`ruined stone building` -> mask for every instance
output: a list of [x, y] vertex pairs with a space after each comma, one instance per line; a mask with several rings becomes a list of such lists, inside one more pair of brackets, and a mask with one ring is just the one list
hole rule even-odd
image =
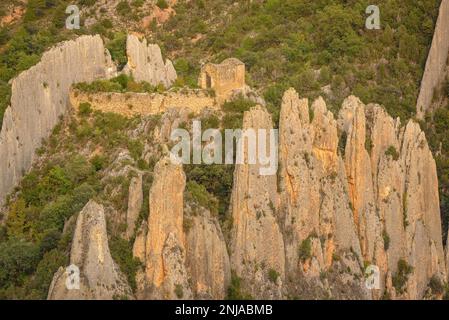
[[203, 66], [199, 78], [199, 86], [204, 89], [214, 89], [218, 100], [223, 101], [230, 97], [235, 90], [243, 89], [245, 86], [245, 65], [239, 60], [235, 58], [229, 58], [218, 64], [209, 63]]

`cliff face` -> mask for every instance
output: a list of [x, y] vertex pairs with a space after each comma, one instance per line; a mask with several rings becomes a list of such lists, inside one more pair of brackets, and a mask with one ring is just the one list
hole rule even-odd
[[[442, 242], [436, 166], [423, 133], [418, 124], [410, 120], [405, 127], [400, 127], [399, 119], [395, 121], [378, 106], [372, 105], [366, 107], [356, 98], [350, 97], [345, 102], [340, 114], [340, 118], [348, 138], [345, 150], [346, 165], [350, 187], [354, 190], [351, 194], [356, 221], [358, 225], [364, 258], [379, 266], [386, 278], [388, 291], [395, 293], [389, 282], [398, 271], [398, 264], [401, 260], [407, 262], [413, 269], [406, 284], [407, 290], [405, 297], [413, 299], [422, 297], [432, 275], [442, 277], [445, 272]], [[353, 141], [360, 141], [358, 154], [365, 154], [366, 146], [370, 151], [370, 162], [362, 161], [354, 162], [349, 159], [354, 156], [350, 149], [355, 146]], [[366, 169], [357, 171], [352, 169], [357, 163]], [[364, 211], [357, 211], [360, 207]]]
[[[249, 292], [257, 297], [266, 297], [267, 289], [261, 286], [251, 289], [258, 272], [243, 272], [247, 268], [257, 269], [251, 264], [263, 263], [279, 272], [280, 278], [286, 280], [279, 292], [290, 295], [303, 294], [307, 291], [306, 284], [296, 285], [290, 279], [299, 279], [308, 284], [313, 283], [335, 298], [379, 298], [384, 292], [396, 298], [416, 299], [423, 297], [433, 276], [445, 279], [445, 258], [442, 244], [436, 166], [423, 133], [417, 124], [410, 120], [404, 128], [377, 105], [364, 106], [356, 97], [349, 97], [344, 102], [337, 121], [321, 99], [317, 99], [309, 109], [307, 100], [300, 100], [294, 90], [290, 89], [284, 95], [279, 124], [279, 188], [276, 188], [276, 180], [259, 176], [252, 171], [254, 165], [237, 165], [234, 179], [232, 212], [234, 227], [231, 257], [232, 268], [248, 283]], [[365, 266], [370, 264], [379, 267], [381, 288], [369, 294], [362, 280]], [[256, 128], [264, 121], [254, 122], [249, 119], [262, 119], [263, 111], [257, 108], [244, 115], [247, 122]], [[336, 269], [351, 270], [329, 281], [323, 278], [323, 272], [331, 279]], [[397, 275], [404, 272], [404, 265], [412, 267], [403, 284]], [[340, 288], [342, 292], [352, 286], [359, 290], [347, 290], [344, 295], [334, 290], [338, 283], [344, 283]], [[264, 213], [258, 216], [257, 209]]]
[[7, 108], [4, 116], [2, 129], [0, 135], [0, 203], [4, 202], [4, 197], [13, 189], [25, 172], [29, 169], [34, 158], [35, 150], [40, 146], [42, 139], [47, 138], [53, 128], [67, 109], [70, 86], [75, 83], [110, 77], [115, 73], [115, 69], [107, 52], [100, 36], [83, 36], [75, 40], [62, 43], [44, 54], [40, 63], [21, 74], [12, 81], [12, 89], [11, 106]]
[[144, 241], [137, 240], [138, 244], [145, 244], [145, 248], [135, 248], [135, 252], [141, 252], [139, 259], [144, 262], [145, 266], [143, 286], [140, 291], [143, 298], [162, 299], [176, 299], [175, 290], [177, 286], [182, 287], [183, 298], [191, 298], [191, 291], [187, 279], [187, 274], [185, 268], [185, 251], [183, 227], [183, 195], [185, 184], [185, 176], [181, 166], [172, 164], [169, 159], [165, 158], [156, 164], [154, 181], [149, 194], [150, 212], [148, 220], [148, 231], [146, 235], [142, 233], [139, 237], [145, 237]]
[[132, 293], [126, 281], [125, 277], [120, 271], [118, 267], [112, 259], [109, 249], [104, 210], [102, 206], [91, 200], [78, 215], [75, 232], [72, 244], [70, 259], [70, 264], [79, 268], [79, 289], [75, 289], [69, 290], [67, 284], [73, 278], [62, 268], [55, 274], [48, 295], [48, 299], [56, 300], [73, 299], [77, 300], [82, 299], [96, 299], [101, 300], [128, 297], [132, 297]]
[[186, 230], [186, 267], [189, 275], [190, 275], [195, 298], [200, 299], [224, 299], [226, 295], [226, 291], [229, 284], [231, 275], [230, 264], [225, 241], [219, 224], [216, 218], [213, 217], [208, 210], [203, 209], [196, 213], [190, 212], [188, 218], [191, 222], [190, 230]]
[[[0, 139], [0, 205], [4, 202], [5, 197], [17, 184], [25, 172], [29, 170], [35, 156], [35, 151], [40, 147], [42, 140], [48, 137], [54, 127], [58, 123], [60, 116], [66, 112], [70, 102], [79, 103], [77, 99], [69, 97], [69, 92], [72, 85], [80, 82], [90, 82], [98, 79], [109, 78], [117, 75], [116, 66], [112, 63], [110, 55], [106, 49], [100, 36], [82, 36], [72, 41], [64, 42], [46, 52], [39, 63], [28, 70], [23, 72], [12, 81], [12, 89], [11, 106], [5, 111]], [[162, 84], [166, 87], [170, 87], [177, 77], [176, 72], [170, 60], [163, 61], [160, 49], [157, 45], [147, 45], [145, 40], [141, 43], [136, 36], [129, 36], [127, 40], [127, 52], [129, 61], [123, 72], [132, 74], [137, 81], [146, 81], [154, 85]], [[176, 106], [192, 103], [201, 108], [215, 105], [214, 99], [203, 95], [199, 97], [194, 94], [186, 99], [173, 95], [168, 98], [164, 96], [149, 97], [149, 101], [136, 102], [136, 108], [141, 109], [143, 114], [151, 114], [165, 110], [165, 103]], [[128, 102], [123, 105], [129, 115], [140, 113], [131, 110]], [[114, 105], [121, 104], [123, 99], [119, 98], [119, 102]]]
[[447, 60], [449, 52], [449, 0], [442, 0], [440, 7], [438, 19], [435, 28], [434, 36], [427, 60], [424, 73], [421, 84], [421, 87], [417, 103], [417, 116], [422, 119], [430, 106], [431, 106], [435, 91], [441, 87], [447, 74]]
[[[148, 221], [144, 221], [136, 238], [133, 251], [135, 256], [144, 263], [144, 270], [138, 277], [138, 297], [142, 299], [185, 299], [198, 298], [223, 299], [230, 277], [229, 260], [224, 239], [217, 221], [211, 217], [209, 212], [203, 208], [200, 215], [184, 212], [184, 201], [185, 176], [181, 165], [174, 164], [167, 158], [163, 158], [156, 164], [154, 181], [150, 191], [149, 201], [150, 211]], [[184, 218], [187, 213], [191, 228], [185, 230]]]
[[[231, 265], [237, 275], [245, 280], [248, 293], [254, 296], [259, 292], [264, 292], [260, 296], [266, 298], [280, 298], [282, 294], [280, 288], [284, 278], [285, 262], [284, 243], [277, 217], [278, 197], [276, 175], [261, 176], [259, 170], [263, 166], [259, 163], [250, 165], [244, 164], [236, 164], [231, 202], [231, 209], [233, 224], [233, 229], [231, 233]], [[244, 113], [243, 129], [264, 129], [268, 130], [273, 128], [271, 117], [267, 111], [260, 106]], [[277, 281], [269, 281], [269, 271], [278, 273]], [[248, 151], [245, 147], [243, 159], [247, 164], [249, 159]]]
[[128, 35], [127, 40], [127, 48], [128, 62], [123, 71], [133, 76], [136, 81], [145, 81], [155, 86], [159, 84], [163, 84], [167, 88], [173, 84], [177, 77], [176, 70], [175, 70], [171, 61], [167, 59], [164, 63], [159, 45], [147, 44], [146, 38], [141, 42], [135, 35]]
[[[197, 203], [186, 188], [186, 177], [182, 166], [171, 162], [168, 157], [162, 157], [154, 167], [152, 184], [149, 193], [149, 216], [141, 225], [136, 225], [143, 201], [141, 174], [131, 178], [126, 215], [128, 240], [135, 236], [133, 255], [142, 261], [143, 267], [136, 277], [138, 299], [224, 299], [231, 284], [231, 274], [239, 279], [241, 293], [255, 298], [280, 299], [291, 297], [318, 299], [378, 299], [384, 296], [396, 299], [419, 299], [427, 296], [431, 278], [447, 279], [447, 255], [443, 249], [435, 162], [419, 125], [410, 120], [404, 127], [377, 105], [365, 105], [353, 95], [345, 100], [337, 117], [329, 111], [323, 99], [319, 98], [310, 105], [306, 99], [301, 100], [293, 88], [284, 93], [281, 109], [279, 127], [279, 168], [276, 175], [260, 175], [261, 163], [247, 164], [249, 156], [246, 143], [243, 152], [244, 164], [236, 164], [229, 213], [233, 228], [221, 230], [217, 217]], [[118, 291], [100, 291], [92, 283], [121, 282], [122, 278], [108, 252], [103, 218], [88, 218], [92, 213], [80, 213], [71, 253], [71, 262], [80, 266], [82, 277], [88, 284], [75, 297], [86, 298], [110, 297], [127, 291], [127, 285], [123, 283]], [[172, 109], [165, 113], [154, 129], [153, 149], [166, 150], [171, 130], [188, 120], [191, 113], [188, 109]], [[274, 128], [271, 117], [264, 107], [257, 106], [244, 113], [243, 128], [264, 129]], [[64, 289], [66, 276], [62, 268], [55, 276], [49, 297], [54, 299], [73, 298], [75, 294]], [[369, 290], [365, 283], [367, 265], [379, 270], [379, 289]], [[97, 206], [90, 203], [82, 212], [103, 212]]]
[[[286, 240], [286, 271], [290, 278], [301, 276], [312, 281], [318, 279], [323, 272], [330, 270], [336, 260], [357, 275], [361, 275], [361, 250], [357, 235], [358, 234], [351, 207], [349, 191], [343, 159], [337, 154], [338, 145], [337, 123], [332, 114], [327, 109], [323, 100], [319, 99], [309, 108], [307, 100], [300, 100], [294, 90], [290, 89], [284, 95], [280, 119], [280, 140], [279, 150], [280, 158], [281, 204], [283, 219], [284, 236]], [[302, 289], [294, 287], [294, 292]], [[349, 276], [348, 281], [355, 282]]]
[[140, 172], [137, 177], [133, 177], [130, 182], [129, 190], [128, 195], [128, 202], [126, 218], [126, 226], [127, 224], [126, 233], [126, 238], [129, 239], [132, 237], [135, 231], [138, 218], [143, 204], [143, 196], [142, 175]]

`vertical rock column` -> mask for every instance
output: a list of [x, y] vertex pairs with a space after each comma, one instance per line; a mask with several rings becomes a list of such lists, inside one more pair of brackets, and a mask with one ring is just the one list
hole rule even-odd
[[[251, 295], [257, 298], [281, 298], [280, 284], [284, 278], [285, 259], [284, 254], [284, 244], [278, 221], [277, 213], [278, 201], [276, 175], [261, 175], [259, 170], [262, 166], [257, 160], [256, 164], [248, 164], [248, 146], [245, 142], [243, 154], [244, 164], [237, 164], [235, 168], [231, 204], [233, 223], [231, 246], [231, 267], [239, 277], [243, 278], [245, 285]], [[257, 136], [257, 129], [272, 129], [272, 118], [264, 108], [257, 106], [244, 113], [243, 129], [254, 129]], [[270, 273], [279, 275], [276, 282], [268, 280], [268, 275]]]
[[[337, 123], [332, 115], [327, 109], [323, 99], [317, 99], [309, 111], [308, 101], [299, 99], [298, 95], [294, 89], [290, 89], [284, 94], [280, 118], [280, 167], [282, 206], [284, 214], [287, 269], [292, 278], [296, 276], [298, 271], [308, 277], [319, 277], [320, 273], [329, 269], [333, 262], [334, 257], [352, 251], [360, 256], [360, 247], [348, 196], [347, 185], [344, 164], [337, 152], [338, 144]], [[299, 252], [305, 242], [310, 242], [310, 252]], [[360, 272], [356, 263], [354, 272]]]
[[183, 196], [185, 185], [185, 176], [181, 165], [173, 164], [169, 158], [163, 158], [156, 165], [154, 171], [154, 179], [149, 196], [149, 208], [150, 212], [147, 224], [148, 231], [141, 230], [136, 239], [134, 246], [134, 253], [145, 265], [144, 275], [140, 276], [138, 297], [146, 299], [167, 299], [188, 298], [192, 297], [185, 266], [185, 242], [183, 230], [183, 206], [184, 200]]
[[[348, 182], [350, 200], [352, 204], [354, 212], [354, 220], [358, 229], [358, 233], [363, 257], [365, 262], [377, 265], [381, 271], [381, 279], [383, 284], [385, 281], [385, 275], [387, 271], [387, 260], [385, 250], [384, 237], [387, 231], [384, 227], [381, 213], [384, 211], [378, 211], [376, 207], [371, 160], [367, 148], [371, 149], [371, 140], [367, 139], [367, 132], [368, 130], [366, 120], [365, 107], [359, 99], [351, 95], [344, 101], [339, 114], [339, 125], [341, 133], [341, 145], [343, 154]], [[394, 175], [387, 174], [387, 179], [395, 179]], [[401, 247], [401, 243], [394, 243]], [[386, 206], [382, 201], [381, 206]], [[392, 171], [386, 168], [387, 172]], [[396, 241], [397, 237], [393, 240]]]

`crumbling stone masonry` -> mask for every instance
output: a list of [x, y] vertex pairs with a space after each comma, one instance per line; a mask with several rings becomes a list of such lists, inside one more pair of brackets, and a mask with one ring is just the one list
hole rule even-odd
[[233, 92], [237, 90], [245, 88], [245, 65], [239, 60], [235, 58], [229, 58], [218, 64], [209, 63], [203, 66], [199, 78], [199, 86], [204, 89], [212, 89], [215, 91], [217, 99], [220, 102], [224, 101], [231, 97]]

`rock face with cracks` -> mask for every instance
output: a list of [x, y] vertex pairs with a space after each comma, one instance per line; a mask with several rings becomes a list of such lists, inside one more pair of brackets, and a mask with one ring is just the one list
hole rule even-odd
[[194, 215], [191, 205], [184, 204], [185, 176], [181, 165], [173, 164], [168, 158], [164, 158], [156, 164], [154, 181], [150, 191], [149, 201], [150, 213], [148, 221], [144, 221], [137, 234], [133, 249], [134, 255], [144, 262], [144, 271], [138, 277], [138, 297], [145, 299], [224, 299], [230, 278], [230, 266], [225, 242], [220, 227], [216, 218], [212, 217], [209, 211], [201, 207], [196, 209]]
[[124, 69], [124, 72], [133, 76], [136, 81], [145, 81], [155, 86], [161, 84], [168, 88], [173, 84], [177, 77], [176, 71], [172, 63], [169, 59], [163, 60], [161, 50], [158, 45], [152, 44], [148, 44], [145, 38], [142, 42], [134, 35], [128, 35], [127, 40], [127, 50], [128, 62]]
[[111, 77], [116, 74], [116, 70], [100, 36], [83, 36], [71, 41], [63, 42], [45, 53], [38, 64], [23, 72], [12, 80], [12, 87], [11, 106], [7, 108], [4, 115], [0, 138], [0, 203], [3, 203], [5, 196], [17, 185], [24, 173], [29, 170], [35, 157], [35, 151], [40, 147], [42, 140], [48, 137], [60, 118], [68, 110], [69, 91], [72, 84], [80, 82], [88, 82], [98, 79]]
[[[246, 143], [243, 143], [243, 164], [237, 164], [235, 168], [234, 179], [231, 201], [231, 209], [233, 221], [233, 229], [231, 233], [231, 266], [238, 276], [244, 280], [248, 293], [255, 297], [272, 298], [280, 298], [282, 294], [280, 289], [285, 276], [285, 264], [284, 241], [278, 219], [279, 198], [277, 192], [277, 184], [276, 175], [260, 175], [260, 169], [264, 166], [258, 161], [254, 164], [248, 164], [250, 155]], [[269, 130], [273, 128], [271, 116], [264, 108], [258, 106], [244, 113], [243, 129], [262, 129]], [[268, 280], [270, 272], [277, 275], [273, 282]], [[269, 153], [269, 151], [261, 150], [257, 141], [257, 152]]]
[[[78, 216], [70, 256], [70, 267], [66, 268], [60, 268], [54, 276], [48, 295], [48, 299], [55, 300], [74, 300], [84, 299], [88, 300], [92, 299], [101, 300], [132, 297], [132, 292], [126, 281], [125, 277], [121, 272], [112, 258], [109, 250], [104, 210], [102, 206], [93, 201], [89, 201]], [[79, 277], [71, 272], [77, 273], [79, 269]], [[76, 285], [77, 279], [79, 279], [79, 285]]]

